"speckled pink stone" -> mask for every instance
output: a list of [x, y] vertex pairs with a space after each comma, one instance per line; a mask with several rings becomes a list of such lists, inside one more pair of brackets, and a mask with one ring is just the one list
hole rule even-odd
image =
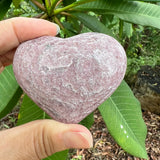
[[19, 84], [32, 100], [55, 120], [66, 123], [77, 123], [79, 122], [92, 112], [116, 90], [124, 77], [126, 66], [126, 55], [122, 46], [113, 38], [104, 34], [96, 33], [85, 33], [69, 38], [63, 39], [55, 37], [47, 36], [42, 37], [25, 42], [20, 45], [15, 53], [13, 65], [15, 75]]

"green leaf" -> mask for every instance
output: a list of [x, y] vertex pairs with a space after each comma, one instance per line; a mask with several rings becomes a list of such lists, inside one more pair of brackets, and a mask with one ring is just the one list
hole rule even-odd
[[63, 2], [64, 6], [70, 5], [70, 4], [75, 2], [77, 0], [64, 0]]
[[14, 6], [17, 8], [19, 7], [21, 0], [12, 0]]
[[114, 16], [112, 15], [101, 15], [101, 21], [104, 25], [108, 27], [113, 21]]
[[75, 35], [75, 32], [72, 24], [71, 21], [66, 21], [62, 23], [65, 29], [63, 30], [66, 35], [65, 37], [70, 37]]
[[[50, 119], [50, 117], [39, 107], [25, 94], [23, 98], [22, 104], [20, 109], [20, 113], [19, 113], [17, 125], [21, 125], [29, 122], [32, 121], [39, 119]], [[90, 128], [94, 122], [93, 113], [89, 114], [91, 115], [88, 115], [85, 119], [80, 122], [80, 124], [81, 124], [87, 127], [88, 128]]]
[[48, 157], [42, 160], [65, 160], [67, 158], [68, 154], [68, 150], [63, 150], [65, 151], [58, 152], [54, 154], [53, 155]]
[[[68, 29], [76, 34], [75, 35], [81, 31], [82, 29], [82, 27], [77, 19], [73, 18], [75, 17], [68, 16], [67, 18], [67, 22], [70, 23], [71, 27], [70, 25], [71, 28]], [[65, 25], [65, 27], [66, 27], [66, 26]]]
[[123, 33], [124, 21], [120, 19], [119, 22], [119, 37], [122, 38]]
[[129, 38], [132, 37], [133, 33], [133, 28], [131, 23], [124, 22], [124, 32], [125, 36]]
[[90, 129], [94, 122], [94, 114], [92, 113], [89, 115], [79, 123], [82, 125], [83, 125], [89, 129]]
[[2, 73], [0, 75], [0, 118], [1, 118], [8, 114], [14, 107], [17, 103], [19, 99], [23, 92], [21, 88], [19, 86], [14, 76], [13, 69], [12, 70], [12, 65], [11, 65], [7, 67], [6, 67]]
[[22, 104], [20, 110], [19, 114], [18, 119], [17, 125], [21, 125], [29, 122], [32, 121], [39, 119], [50, 119], [50, 117], [39, 107], [25, 94], [23, 98]]
[[147, 132], [145, 123], [144, 122], [142, 118], [141, 108], [139, 102], [134, 96], [128, 85], [123, 80], [121, 84], [118, 88], [112, 95], [109, 99], [107, 99], [101, 106], [100, 104], [99, 110], [105, 122], [110, 133], [114, 138], [119, 145], [126, 151], [132, 155], [137, 156], [135, 157], [146, 158], [147, 160], [147, 155], [145, 147], [145, 140]]
[[[143, 2], [160, 2], [160, 0], [143, 0]], [[126, 1], [142, 1], [140, 0], [123, 0]]]
[[154, 4], [142, 2], [134, 1], [136, 2], [128, 1], [130, 2], [122, 1], [115, 3], [115, 1], [109, 0], [98, 0], [94, 2], [91, 2], [75, 7], [76, 10], [85, 11], [92, 11], [96, 12], [100, 14], [112, 14], [116, 16], [125, 21], [131, 22], [137, 24], [155, 27], [160, 29], [160, 6]]
[[70, 9], [80, 5], [83, 4], [94, 1], [97, 1], [95, 0], [77, 0], [79, 1], [75, 1], [75, 2], [68, 5], [62, 8], [59, 8], [54, 11], [54, 15], [59, 14], [61, 12], [66, 11]]
[[13, 0], [0, 0], [0, 19], [1, 21], [4, 17], [6, 13], [10, 7], [10, 5], [12, 1]]
[[76, 13], [72, 13], [72, 15], [76, 16], [84, 25], [94, 32], [98, 32], [107, 34], [113, 37], [114, 37], [114, 36], [110, 29], [107, 28], [104, 24], [99, 21], [97, 17], [93, 16], [83, 13], [78, 13], [78, 12]]

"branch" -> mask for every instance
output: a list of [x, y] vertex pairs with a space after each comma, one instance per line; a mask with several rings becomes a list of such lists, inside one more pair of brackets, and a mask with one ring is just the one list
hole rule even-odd
[[57, 17], [54, 17], [55, 22], [59, 25], [62, 30], [66, 29], [64, 27]]
[[75, 7], [80, 5], [83, 4], [94, 1], [97, 1], [95, 0], [80, 0], [82, 1], [77, 1], [69, 5], [62, 8], [59, 8], [55, 10], [53, 14], [56, 15], [60, 13], [68, 10]]
[[46, 11], [45, 7], [40, 3], [39, 2], [35, 0], [31, 0], [37, 7], [43, 11]]
[[42, 19], [46, 19], [48, 16], [46, 13], [44, 14], [39, 18]]

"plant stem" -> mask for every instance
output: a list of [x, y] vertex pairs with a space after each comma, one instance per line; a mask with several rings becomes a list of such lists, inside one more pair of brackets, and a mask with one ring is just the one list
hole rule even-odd
[[55, 7], [56, 7], [64, 0], [59, 0], [56, 5]]
[[48, 16], [46, 13], [44, 14], [39, 18], [42, 19], [46, 19]]
[[36, 18], [41, 18], [44, 14], [45, 13], [41, 13], [35, 16], [33, 17]]
[[65, 12], [61, 12], [61, 15], [69, 16], [73, 16], [69, 13]]
[[45, 7], [40, 3], [39, 2], [35, 0], [31, 0], [37, 7], [43, 11], [46, 11]]
[[50, 0], [45, 0], [45, 4], [48, 9], [51, 5], [51, 4]]
[[49, 15], [51, 7], [51, 3], [50, 0], [45, 0], [45, 5], [47, 12], [48, 16]]
[[59, 8], [55, 10], [53, 14], [56, 15], [60, 13], [61, 12], [68, 10], [77, 6], [83, 4], [94, 1], [97, 1], [95, 0], [80, 0], [82, 1], [77, 1], [69, 5], [62, 8]]
[[55, 22], [59, 25], [62, 30], [64, 30], [64, 27], [57, 17], [55, 16], [54, 18]]
[[50, 11], [49, 12], [49, 16], [51, 16], [53, 12], [53, 11], [57, 5], [57, 1], [58, 2], [62, 0], [53, 0], [52, 4], [51, 5]]
[[123, 27], [124, 23], [123, 20], [120, 19], [119, 24], [119, 37], [122, 38], [123, 32]]

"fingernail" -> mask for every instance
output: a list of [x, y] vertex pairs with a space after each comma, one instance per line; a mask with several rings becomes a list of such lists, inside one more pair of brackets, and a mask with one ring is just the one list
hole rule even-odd
[[67, 132], [63, 135], [65, 146], [68, 148], [89, 148], [93, 147], [93, 141], [92, 136], [87, 134], [88, 133], [82, 132]]
[[58, 24], [55, 24], [57, 29], [57, 31], [56, 35], [58, 35], [60, 31], [60, 28]]

